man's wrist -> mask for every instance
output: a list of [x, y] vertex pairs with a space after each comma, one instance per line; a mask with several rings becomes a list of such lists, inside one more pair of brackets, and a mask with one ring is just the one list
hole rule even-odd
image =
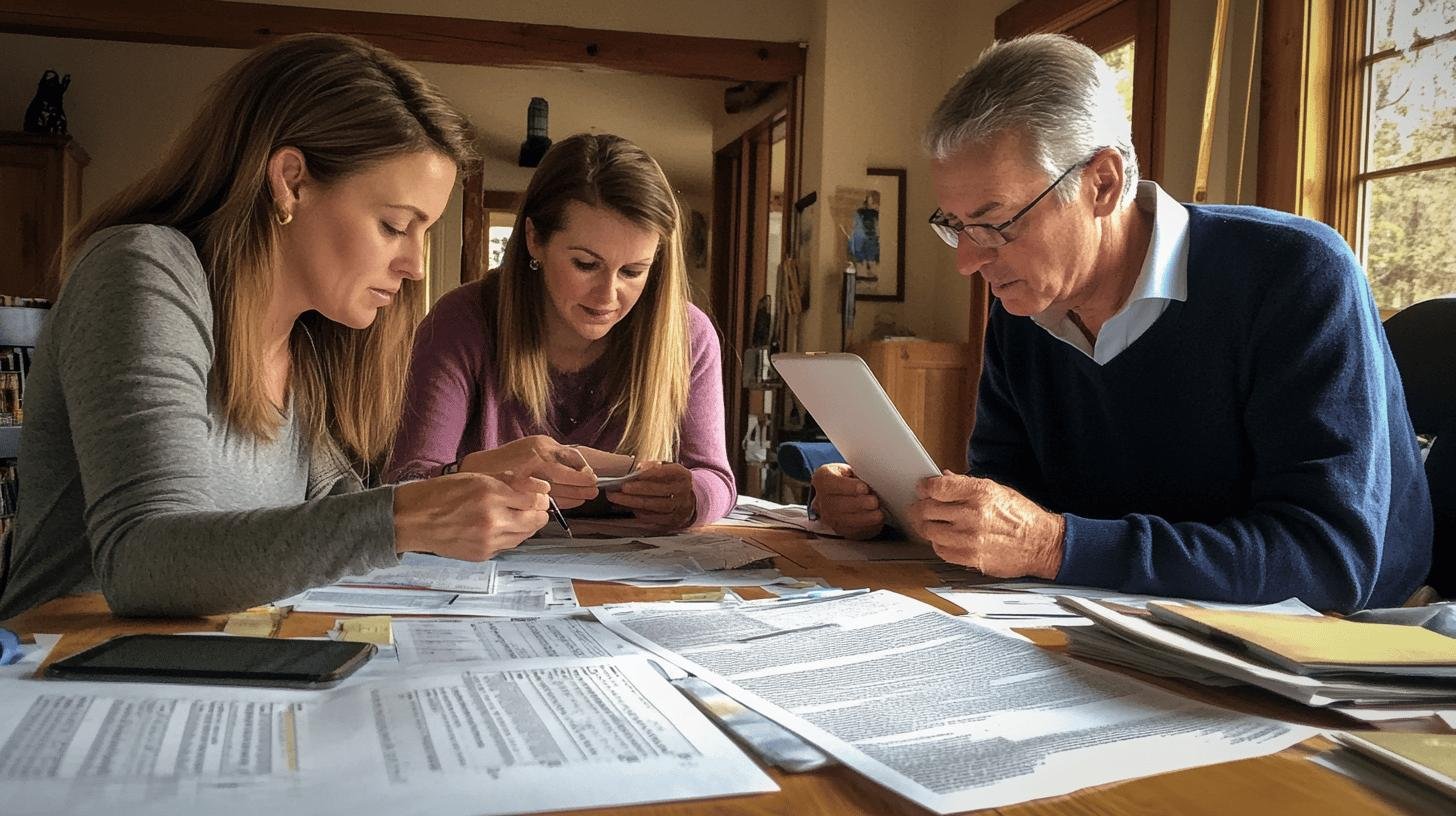
[[1041, 557], [1039, 561], [1039, 568], [1033, 575], [1049, 580], [1054, 580], [1060, 571], [1064, 556], [1066, 528], [1066, 518], [1061, 513], [1048, 513], [1047, 530], [1041, 549]]

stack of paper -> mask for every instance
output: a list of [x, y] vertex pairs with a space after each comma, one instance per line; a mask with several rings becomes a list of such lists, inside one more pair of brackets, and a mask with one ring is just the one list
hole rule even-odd
[[374, 615], [409, 615], [488, 616], [511, 617], [570, 614], [579, 609], [570, 579], [520, 576], [512, 572], [500, 571], [492, 573], [496, 590], [489, 594], [438, 590], [342, 585], [314, 588], [277, 602], [277, 606], [290, 606], [297, 612]]
[[446, 591], [489, 594], [496, 591], [497, 568], [495, 561], [475, 562], [462, 561], [419, 553], [406, 553], [397, 567], [377, 569], [363, 575], [346, 577], [337, 582], [344, 585], [364, 585], [430, 589]]
[[[964, 589], [948, 587], [930, 587], [930, 591], [964, 609], [976, 622], [1004, 632], [1014, 629], [1074, 626], [1091, 626], [1093, 622], [1059, 603], [1058, 596], [1068, 596], [1091, 599], [1116, 607], [1144, 610], [1149, 602], [1174, 601], [1195, 607], [1275, 612], [1318, 617], [1320, 613], [1294, 598], [1275, 604], [1256, 606], [1176, 599], [1122, 593], [1098, 588], [1024, 582], [981, 584]], [[1098, 637], [1095, 632], [1086, 637]]]
[[[1148, 607], [1154, 619], [1213, 641], [1232, 644], [1268, 664], [1299, 674], [1324, 677], [1367, 678], [1428, 678], [1456, 681], [1456, 639], [1416, 626], [1356, 622], [1327, 617], [1305, 617], [1224, 610], [1199, 609], [1175, 604], [1156, 603]], [[1456, 682], [1451, 682], [1452, 691], [1456, 693]]]
[[[495, 561], [501, 570], [523, 575], [617, 582], [651, 586], [674, 585], [759, 585], [783, 580], [783, 575], [770, 566], [774, 553], [734, 536], [697, 533], [663, 536], [590, 539], [586, 538], [537, 538], [497, 555]], [[750, 565], [763, 567], [755, 570], [743, 570]]]
[[832, 529], [826, 524], [816, 519], [809, 519], [806, 505], [785, 505], [758, 498], [740, 495], [734, 509], [724, 518], [714, 524], [721, 526], [735, 526], [802, 530], [824, 536], [834, 536]]
[[1447, 797], [1450, 805], [1456, 808], [1456, 735], [1385, 732], [1338, 732], [1330, 735], [1335, 741], [1428, 790], [1437, 792]]
[[[1066, 628], [1071, 654], [1128, 666], [1160, 675], [1184, 677], [1202, 682], [1208, 676], [1255, 685], [1307, 705], [1416, 705], [1434, 707], [1456, 703], [1456, 684], [1448, 679], [1386, 671], [1351, 673], [1296, 672], [1258, 659], [1241, 646], [1231, 644], [1227, 639], [1213, 640], [1159, 621], [1123, 614], [1095, 601], [1066, 596], [1061, 603], [1096, 623], [1095, 627]], [[1268, 613], [1278, 631], [1325, 625], [1321, 619]], [[1240, 619], [1263, 614], [1178, 607], [1178, 612], [1185, 616], [1235, 615]], [[1390, 655], [1381, 655], [1373, 665], [1386, 667]]]

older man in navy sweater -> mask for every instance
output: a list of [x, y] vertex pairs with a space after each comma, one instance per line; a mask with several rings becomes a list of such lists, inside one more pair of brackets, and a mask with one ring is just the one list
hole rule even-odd
[[[1317, 222], [1254, 207], [1179, 205], [1152, 182], [1141, 182], [1122, 104], [1107, 68], [1094, 52], [1063, 37], [1042, 35], [996, 44], [950, 89], [926, 132], [939, 207], [930, 223], [955, 252], [962, 275], [982, 274], [993, 295], [968, 474], [925, 479], [909, 523], [945, 559], [999, 577], [1031, 576], [1148, 594], [1256, 603], [1296, 596], [1318, 608], [1343, 611], [1399, 604], [1422, 584], [1429, 568], [1432, 530], [1430, 500], [1398, 376], [1360, 265], [1338, 233]], [[845, 465], [826, 465], [814, 477], [817, 510], [837, 531], [857, 538], [876, 534], [885, 521], [877, 499]]]

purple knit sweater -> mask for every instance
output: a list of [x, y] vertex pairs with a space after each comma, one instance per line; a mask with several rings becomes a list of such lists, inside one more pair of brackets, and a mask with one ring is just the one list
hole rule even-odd
[[[385, 477], [391, 481], [435, 475], [447, 464], [475, 451], [489, 449], [533, 434], [546, 434], [565, 444], [578, 444], [609, 451], [615, 450], [623, 435], [620, 421], [606, 423], [608, 408], [604, 358], [575, 373], [551, 371], [552, 397], [545, 427], [534, 424], [525, 408], [515, 401], [502, 399], [497, 383], [493, 333], [489, 329], [484, 301], [486, 279], [456, 288], [441, 298], [418, 329], [410, 367], [402, 423]], [[696, 306], [689, 305], [690, 384], [687, 408], [681, 422], [678, 461], [691, 471], [697, 507], [696, 524], [710, 523], [724, 516], [736, 502], [736, 487], [726, 454], [720, 348], [711, 320]]]

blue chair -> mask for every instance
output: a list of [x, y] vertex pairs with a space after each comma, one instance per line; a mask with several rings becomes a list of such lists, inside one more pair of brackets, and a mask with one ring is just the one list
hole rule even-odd
[[1425, 467], [1431, 494], [1434, 516], [1433, 565], [1427, 582], [1445, 597], [1456, 596], [1456, 296], [1447, 296], [1417, 303], [1389, 317], [1384, 324], [1386, 335], [1401, 376], [1408, 408], [1416, 434], [1435, 438], [1426, 455]]

